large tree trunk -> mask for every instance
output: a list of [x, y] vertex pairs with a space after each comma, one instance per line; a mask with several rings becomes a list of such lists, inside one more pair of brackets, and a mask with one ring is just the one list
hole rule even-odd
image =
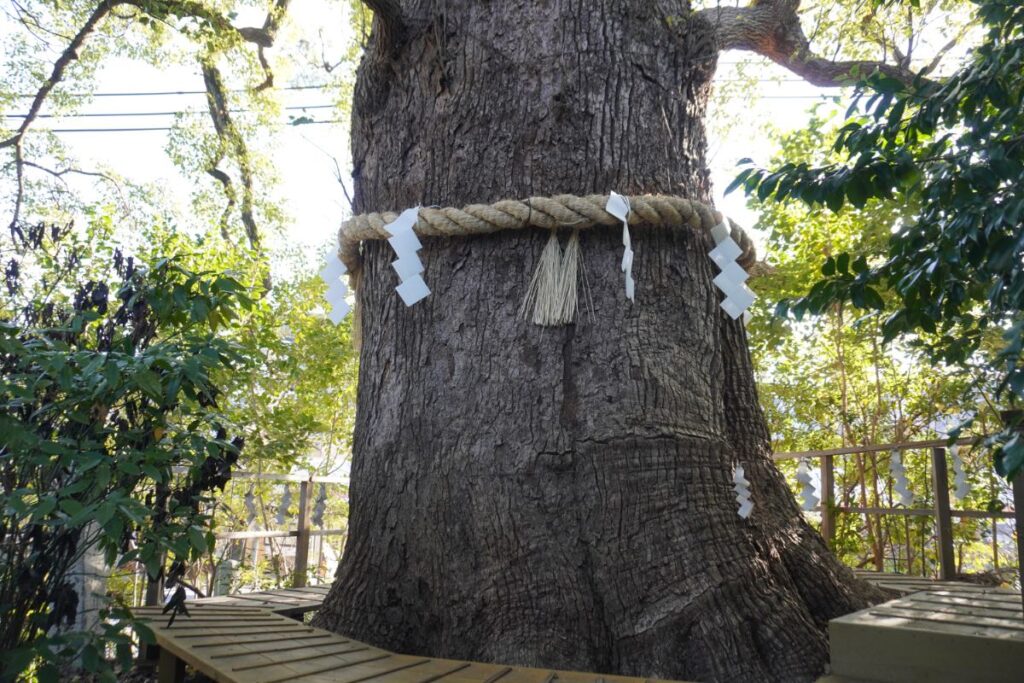
[[[743, 326], [721, 312], [707, 234], [640, 227], [634, 230], [636, 304], [624, 299], [619, 230], [592, 230], [581, 237], [593, 312], [567, 328], [542, 328], [522, 320], [517, 313], [547, 235], [530, 229], [469, 238], [424, 240], [422, 257], [432, 295], [410, 309], [401, 305], [387, 242], [367, 242], [360, 296], [363, 341], [352, 475], [350, 537], [334, 586], [314, 623], [396, 651], [456, 658], [667, 678], [767, 681], [811, 679], [827, 662], [826, 620], [865, 606], [873, 594], [836, 561], [803, 518], [770, 458], [769, 438], [757, 398]], [[661, 16], [657, 2], [634, 0], [448, 0], [442, 2], [404, 2], [405, 28], [382, 32], [380, 22], [359, 75], [352, 119], [357, 211], [392, 210], [420, 204], [450, 206], [556, 193], [667, 193], [709, 201], [703, 117], [718, 50], [705, 19]], [[756, 506], [750, 520], [739, 519], [730, 475], [736, 462], [748, 470]]]

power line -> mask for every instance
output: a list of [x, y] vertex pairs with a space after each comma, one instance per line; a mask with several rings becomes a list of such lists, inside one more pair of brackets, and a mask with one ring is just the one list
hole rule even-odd
[[[207, 90], [182, 90], [180, 91], [146, 91], [122, 92], [76, 93], [65, 93], [66, 97], [84, 98], [99, 97], [122, 97], [155, 96], [206, 95]], [[274, 87], [269, 90], [284, 91], [319, 90], [328, 89], [335, 86], [328, 84], [293, 86]], [[36, 97], [36, 94], [17, 94], [15, 98], [30, 99]], [[236, 89], [229, 91], [235, 93], [245, 93], [251, 91], [244, 89]]]
[[[151, 112], [94, 112], [55, 114], [39, 114], [35, 118], [44, 119], [104, 118], [142, 117], [187, 115], [205, 115], [207, 112], [193, 112], [181, 110], [173, 111]], [[758, 98], [768, 100], [831, 99], [843, 97], [839, 94], [822, 94], [793, 95], [765, 95]], [[314, 105], [299, 105], [282, 107], [286, 111], [297, 111], [331, 109], [338, 106], [334, 104], [318, 104]], [[4, 118], [24, 119], [27, 114], [3, 114]], [[231, 113], [251, 113], [252, 110], [231, 110]]]
[[[43, 128], [29, 129], [33, 132], [47, 132], [64, 134], [69, 133], [113, 133], [170, 131], [174, 129], [170, 127], [126, 127], [124, 128], [85, 128], [53, 129]], [[282, 123], [272, 124], [276, 127], [299, 127], [309, 125], [340, 124], [346, 122], [341, 120], [329, 120], [325, 121], [310, 121], [299, 124], [287, 123]]]
[[[65, 93], [64, 96], [78, 98], [105, 97], [145, 97], [207, 95], [207, 90], [172, 90], [168, 91], [135, 91], [84, 93]], [[755, 79], [731, 78], [713, 79], [713, 82], [746, 82], [750, 80], [759, 83], [777, 83], [781, 82], [798, 83], [806, 83], [803, 78], [759, 78]], [[280, 91], [326, 90], [339, 87], [331, 84], [319, 84], [315, 85], [291, 86], [274, 87], [269, 90]], [[15, 98], [30, 99], [34, 98], [36, 94], [16, 94]], [[737, 65], [741, 62], [721, 62], [718, 66]], [[251, 90], [243, 89], [233, 89], [231, 93], [247, 93]]]
[[[150, 112], [129, 112], [119, 113], [115, 112], [52, 114], [40, 114], [35, 118], [80, 118], [103, 117], [135, 117], [158, 116], [170, 116], [182, 114], [201, 115], [206, 115], [208, 112], [192, 112], [178, 110], [180, 111]], [[316, 104], [318, 105], [290, 106], [284, 107], [283, 110], [296, 111], [336, 108], [336, 104]], [[4, 114], [4, 118], [25, 118], [27, 114]], [[230, 110], [230, 113], [248, 113], [252, 110]]]

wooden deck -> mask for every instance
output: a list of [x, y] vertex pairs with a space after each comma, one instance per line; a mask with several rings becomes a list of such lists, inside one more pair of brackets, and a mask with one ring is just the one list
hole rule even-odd
[[330, 589], [330, 583], [297, 588], [281, 589], [247, 593], [240, 593], [189, 601], [189, 605], [196, 605], [226, 607], [258, 607], [283, 616], [300, 617], [307, 612], [315, 611], [320, 607]]
[[1024, 680], [1024, 616], [1019, 592], [972, 586], [968, 589], [961, 587], [943, 587], [917, 593], [830, 621], [830, 632], [832, 680], [852, 680], [882, 683], [957, 683], [968, 681], [1017, 682]]
[[159, 683], [180, 683], [184, 677], [186, 664], [221, 683], [282, 683], [287, 680], [307, 683], [362, 683], [368, 681], [387, 683], [463, 683], [550, 683], [557, 679], [560, 683], [648, 683], [656, 680], [507, 666], [396, 654], [310, 626], [264, 608], [210, 603], [204, 600], [189, 605], [190, 616], [179, 615], [170, 627], [158, 606], [136, 610], [144, 618], [148, 616], [159, 645]]
[[923, 591], [934, 591], [950, 589], [965, 591], [992, 592], [993, 588], [988, 586], [962, 581], [945, 581], [917, 576], [885, 573], [863, 570], [854, 570], [855, 575], [859, 578], [874, 584], [880, 587], [895, 591], [902, 595], [906, 595]]
[[[180, 615], [170, 627], [158, 607], [136, 609], [140, 617], [147, 618], [160, 646], [160, 683], [181, 682], [186, 664], [221, 683], [281, 683], [285, 681], [363, 683], [499, 683], [552, 683], [555, 679], [567, 683], [640, 683], [654, 680], [527, 668], [401, 655], [302, 624], [303, 615], [320, 607], [330, 587], [326, 585], [200, 599], [189, 603], [190, 616]], [[859, 571], [857, 576], [902, 595], [899, 599], [830, 621], [831, 675], [821, 680], [833, 683], [937, 683], [982, 680], [999, 682], [1024, 680], [1024, 620], [1019, 593], [968, 583]]]

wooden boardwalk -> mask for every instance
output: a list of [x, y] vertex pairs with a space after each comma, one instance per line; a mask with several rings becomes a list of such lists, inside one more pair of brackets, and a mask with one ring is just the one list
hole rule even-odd
[[170, 627], [158, 606], [136, 610], [144, 618], [148, 616], [159, 646], [159, 683], [175, 683], [183, 680], [186, 664], [221, 683], [282, 683], [287, 680], [307, 683], [361, 683], [369, 681], [392, 683], [483, 683], [551, 683], [556, 680], [565, 683], [648, 683], [656, 680], [507, 666], [396, 654], [310, 626], [262, 607], [216, 604], [205, 600], [191, 603], [189, 616], [179, 615]]
[[276, 614], [293, 617], [300, 617], [307, 612], [314, 611], [319, 608], [330, 589], [330, 583], [298, 588], [281, 589], [249, 593], [240, 593], [189, 601], [189, 605], [196, 605], [226, 607], [256, 607], [263, 608]]
[[883, 573], [864, 570], [854, 570], [855, 576], [883, 588], [895, 591], [902, 595], [925, 591], [935, 591], [949, 589], [964, 591], [991, 592], [995, 588], [978, 584], [961, 581], [945, 581], [917, 576]]
[[[221, 683], [281, 683], [294, 680], [304, 683], [434, 683], [553, 683], [644, 683], [654, 680], [507, 666], [396, 654], [304, 624], [303, 615], [320, 607], [330, 586], [324, 585], [200, 599], [189, 602], [190, 616], [179, 615], [171, 627], [158, 607], [136, 609], [138, 616], [148, 619], [159, 643], [159, 683], [181, 682], [186, 664]], [[875, 683], [989, 681], [1024, 681], [1024, 616], [1019, 593], [967, 583], [858, 571], [861, 578], [899, 593], [901, 598], [830, 621], [832, 675], [821, 681]]]

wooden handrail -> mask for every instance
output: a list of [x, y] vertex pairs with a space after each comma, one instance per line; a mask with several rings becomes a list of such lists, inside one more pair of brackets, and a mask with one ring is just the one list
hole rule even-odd
[[[885, 508], [850, 506], [837, 506], [832, 508], [838, 512], [857, 514], [890, 515], [909, 516], [935, 516], [935, 510], [931, 508]], [[1015, 514], [1011, 511], [1007, 512], [1003, 511], [993, 512], [982, 510], [960, 510], [950, 509], [950, 517], [980, 519], [1013, 519]], [[814, 509], [820, 512], [820, 507]]]
[[[772, 457], [777, 460], [808, 458], [817, 458], [826, 456], [849, 455], [898, 450], [900, 451], [938, 447], [947, 447], [951, 443], [946, 439], [929, 440], [858, 446], [854, 446], [814, 451], [774, 453]], [[963, 438], [956, 441], [956, 445], [971, 445], [977, 443], [983, 436], [968, 438]]]
[[[264, 473], [245, 471], [235, 471], [230, 474], [233, 479], [250, 479], [262, 481], [326, 483], [327, 484], [346, 484], [349, 479], [339, 476], [326, 476], [302, 474]], [[176, 474], [183, 474], [188, 472], [189, 468], [177, 466], [171, 469]]]

